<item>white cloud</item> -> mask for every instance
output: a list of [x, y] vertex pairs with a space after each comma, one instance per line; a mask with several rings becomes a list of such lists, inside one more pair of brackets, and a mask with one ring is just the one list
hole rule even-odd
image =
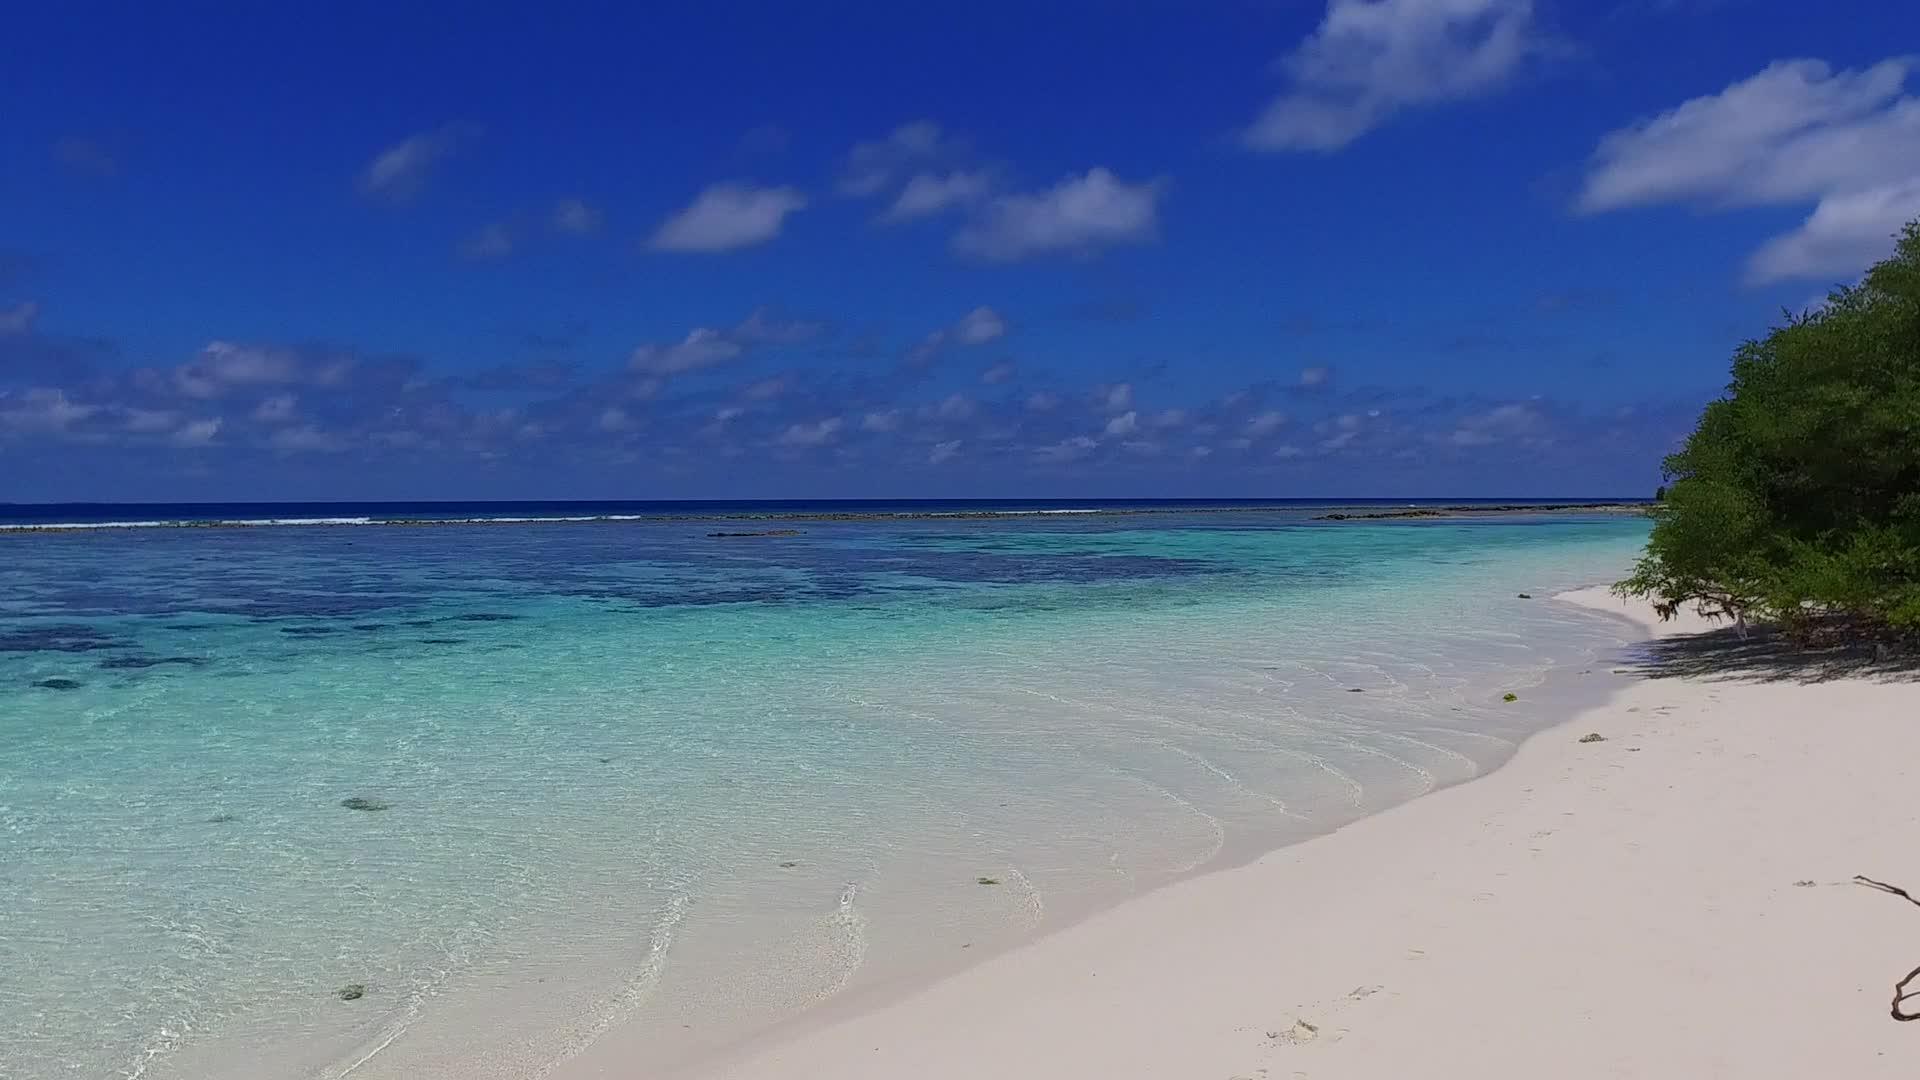
[[[241, 386], [265, 386], [292, 383], [304, 377], [300, 360], [291, 350], [241, 345], [216, 340], [203, 348], [196, 358], [172, 372], [175, 389], [186, 396], [205, 399], [220, 396], [229, 389]], [[319, 381], [327, 381], [323, 372]]]
[[955, 170], [946, 174], [920, 173], [910, 178], [888, 209], [879, 217], [882, 222], [896, 223], [933, 215], [955, 208], [971, 205], [985, 198], [993, 188], [993, 178], [987, 170]]
[[1904, 223], [1920, 218], [1920, 176], [1906, 182], [1823, 198], [1809, 218], [1792, 232], [1771, 239], [1750, 258], [1747, 270], [1749, 280], [1757, 284], [1787, 279], [1855, 275], [1891, 250], [1894, 236]]
[[1017, 372], [1016, 365], [1009, 361], [1003, 361], [994, 364], [985, 369], [981, 375], [981, 382], [991, 385], [1003, 383], [1011, 380]]
[[412, 135], [377, 155], [362, 172], [358, 183], [361, 192], [371, 198], [400, 202], [412, 198], [423, 187], [434, 168], [453, 153], [461, 141], [473, 133], [470, 129], [457, 125], [449, 125], [438, 130]]
[[183, 447], [202, 447], [211, 445], [223, 426], [223, 421], [217, 417], [188, 422], [175, 431], [169, 439], [172, 444]]
[[874, 196], [892, 185], [901, 173], [916, 163], [932, 160], [956, 152], [952, 142], [944, 137], [940, 127], [931, 121], [924, 120], [900, 125], [883, 139], [856, 144], [848, 154], [837, 185], [841, 194], [853, 197]]
[[284, 452], [336, 452], [346, 448], [345, 442], [338, 437], [323, 431], [310, 423], [278, 429], [269, 437], [268, 444], [271, 448]]
[[128, 407], [121, 410], [124, 417], [123, 424], [126, 431], [139, 434], [151, 434], [173, 430], [179, 422], [178, 414], [169, 410], [155, 410], [133, 407]]
[[1159, 413], [1152, 418], [1151, 422], [1154, 427], [1164, 429], [1175, 428], [1183, 425], [1189, 420], [1189, 414], [1187, 410], [1179, 408], [1169, 408]]
[[617, 406], [610, 406], [603, 410], [597, 418], [597, 425], [602, 431], [611, 432], [619, 432], [630, 430], [634, 425], [631, 415], [624, 409]]
[[1462, 418], [1447, 440], [1455, 445], [1465, 447], [1482, 446], [1539, 434], [1545, 428], [1545, 419], [1535, 407], [1528, 403], [1511, 403]]
[[974, 411], [974, 403], [964, 395], [956, 393], [944, 399], [934, 408], [934, 415], [940, 420], [961, 420], [970, 417]]
[[806, 197], [792, 187], [757, 187], [723, 182], [707, 188], [688, 206], [665, 219], [649, 242], [654, 250], [680, 252], [727, 252], [761, 244], [777, 237], [787, 216], [807, 206]]
[[597, 233], [603, 224], [604, 216], [601, 210], [577, 198], [566, 198], [556, 203], [551, 216], [552, 226], [556, 231], [577, 235]]
[[1325, 17], [1313, 34], [1280, 63], [1293, 85], [1272, 103], [1242, 135], [1246, 144], [1253, 149], [1331, 151], [1346, 146], [1402, 109], [1473, 98], [1497, 90], [1540, 45], [1533, 24], [1532, 0], [1330, 0]]
[[1304, 451], [1298, 446], [1289, 444], [1277, 447], [1273, 452], [1274, 457], [1285, 460], [1297, 458], [1303, 455]]
[[1129, 410], [1114, 417], [1108, 421], [1105, 427], [1105, 434], [1112, 437], [1121, 437], [1133, 434], [1138, 428], [1137, 412]]
[[264, 423], [274, 423], [285, 422], [293, 417], [296, 400], [292, 394], [280, 394], [264, 399], [253, 411], [252, 416], [254, 420]]
[[463, 241], [458, 252], [465, 258], [477, 261], [496, 260], [510, 255], [516, 246], [512, 231], [504, 224], [494, 223], [482, 227]]
[[1053, 187], [1039, 192], [1005, 195], [989, 201], [978, 218], [964, 226], [952, 239], [955, 250], [966, 255], [997, 261], [1012, 261], [1045, 254], [1087, 254], [1115, 244], [1146, 242], [1157, 232], [1157, 203], [1166, 186], [1158, 180], [1129, 184], [1105, 168], [1095, 167], [1082, 176], [1068, 176]]
[[1082, 458], [1093, 452], [1098, 446], [1098, 441], [1086, 436], [1074, 436], [1053, 444], [1036, 448], [1034, 452], [1036, 459], [1046, 463], [1065, 463]]
[[1301, 387], [1310, 388], [1323, 386], [1328, 382], [1331, 376], [1331, 369], [1326, 366], [1309, 366], [1301, 370], [1298, 381]]
[[99, 406], [74, 402], [60, 389], [36, 388], [17, 395], [0, 390], [0, 430], [42, 433], [61, 433], [100, 412]]
[[0, 310], [0, 335], [17, 334], [26, 333], [32, 329], [40, 311], [40, 305], [34, 301], [23, 301]]
[[635, 349], [628, 360], [630, 370], [657, 377], [679, 374], [725, 364], [744, 356], [749, 350], [767, 345], [794, 344], [814, 336], [824, 330], [820, 323], [775, 318], [758, 309], [734, 327], [723, 329], [696, 327], [681, 342], [669, 344], [643, 344]]
[[1133, 398], [1133, 389], [1130, 383], [1118, 383], [1105, 388], [1099, 392], [1099, 397], [1105, 409], [1111, 413], [1130, 409]]
[[1886, 60], [1867, 69], [1835, 71], [1821, 60], [1780, 61], [1716, 94], [1695, 98], [1655, 117], [1612, 132], [1601, 140], [1577, 205], [1587, 213], [1672, 201], [1691, 201], [1717, 207], [1805, 202], [1839, 190], [1854, 190], [1920, 175], [1920, 101], [1901, 93], [1915, 62], [1905, 59]]
[[1920, 100], [1903, 89], [1917, 61], [1896, 57], [1863, 69], [1838, 70], [1817, 59], [1777, 61], [1751, 77], [1604, 136], [1597, 148], [1576, 207], [1587, 214], [1661, 203], [1686, 203], [1716, 210], [1747, 206], [1812, 204], [1810, 215], [1797, 230], [1771, 240], [1749, 259], [1746, 276], [1753, 282], [1854, 275], [1892, 249], [1892, 236], [1915, 211], [1915, 179], [1920, 176]]
[[990, 307], [982, 306], [974, 309], [964, 316], [952, 329], [953, 340], [963, 345], [979, 345], [998, 339], [1006, 333], [1007, 325], [1004, 319]]
[[779, 397], [787, 390], [787, 379], [776, 376], [754, 381], [742, 389], [741, 396], [750, 401], [767, 401]]
[[733, 339], [748, 345], [793, 344], [810, 339], [824, 332], [826, 328], [821, 322], [778, 318], [763, 308], [754, 311], [729, 333]]
[[833, 441], [843, 425], [843, 421], [838, 417], [830, 417], [811, 424], [797, 423], [790, 425], [781, 435], [778, 440], [781, 445], [797, 447], [817, 447]]
[[744, 346], [728, 337], [724, 331], [702, 327], [691, 330], [683, 341], [668, 345], [643, 345], [636, 348], [629, 359], [629, 368], [635, 371], [656, 375], [678, 374], [714, 366], [736, 359], [745, 351]]
[[1007, 332], [1007, 322], [990, 307], [982, 306], [971, 310], [954, 324], [934, 331], [908, 352], [907, 359], [914, 364], [928, 364], [950, 345], [974, 346], [988, 343], [1001, 337]]
[[957, 455], [962, 444], [962, 440], [950, 440], [937, 443], [932, 447], [927, 460], [929, 465], [940, 465], [952, 459]]
[[1254, 438], [1261, 438], [1276, 432], [1288, 422], [1287, 415], [1277, 411], [1265, 411], [1251, 418], [1247, 424], [1248, 436]]
[[1027, 410], [1034, 412], [1049, 412], [1058, 406], [1059, 402], [1057, 395], [1044, 391], [1038, 391], [1028, 396], [1024, 403]]
[[867, 431], [874, 432], [890, 432], [898, 429], [901, 421], [901, 411], [897, 409], [874, 411], [866, 413], [862, 421], [862, 428]]

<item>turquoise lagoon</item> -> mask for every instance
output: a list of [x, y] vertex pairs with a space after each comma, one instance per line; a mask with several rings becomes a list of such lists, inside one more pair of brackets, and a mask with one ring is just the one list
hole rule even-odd
[[1157, 885], [1307, 837], [1497, 765], [1523, 738], [1605, 691], [1605, 655], [1635, 635], [1627, 626], [1544, 599], [1557, 589], [1615, 578], [1645, 540], [1645, 522], [1613, 516], [1321, 523], [1297, 509], [1260, 513], [808, 521], [791, 537], [710, 538], [711, 522], [99, 530], [0, 537], [0, 1076], [26, 1078], [537, 1077], [616, 1031], [657, 1071], [700, 1058], [823, 1004], [909, 986]]

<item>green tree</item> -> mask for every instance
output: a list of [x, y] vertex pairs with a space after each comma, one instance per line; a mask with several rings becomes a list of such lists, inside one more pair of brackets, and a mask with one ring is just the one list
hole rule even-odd
[[1920, 221], [1905, 226], [1893, 256], [1873, 267], [1859, 285], [1836, 289], [1823, 308], [1795, 317], [1735, 351], [1727, 393], [1707, 406], [1685, 446], [1664, 461], [1665, 498], [1650, 510], [1655, 523], [1645, 554], [1617, 592], [1651, 599], [1664, 619], [1691, 602], [1738, 620], [1760, 617], [1800, 628], [1822, 617], [1840, 616], [1893, 628], [1920, 629]]

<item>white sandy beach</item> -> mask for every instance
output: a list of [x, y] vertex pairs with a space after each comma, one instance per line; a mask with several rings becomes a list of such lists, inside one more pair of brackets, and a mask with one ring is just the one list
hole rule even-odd
[[[1758, 662], [1729, 678], [1717, 653], [1703, 653], [1713, 674], [1643, 679], [1602, 707], [1532, 739], [1500, 770], [1238, 868], [1196, 878], [1145, 896], [882, 1007], [797, 1032], [710, 1071], [724, 1080], [814, 1078], [1090, 1078], [1685, 1077], [1910, 1077], [1920, 1073], [1920, 1028], [1888, 1017], [1892, 983], [1920, 961], [1920, 907], [1851, 881], [1859, 873], [1920, 891], [1920, 682], [1874, 677], [1768, 679]], [[616, 1032], [558, 1075], [638, 1077], [652, 1074]], [[1650, 613], [1593, 590], [1563, 597], [1651, 621]], [[1704, 625], [1695, 619], [1655, 628], [1666, 646]], [[1682, 647], [1666, 653], [1669, 674], [1695, 654]]]

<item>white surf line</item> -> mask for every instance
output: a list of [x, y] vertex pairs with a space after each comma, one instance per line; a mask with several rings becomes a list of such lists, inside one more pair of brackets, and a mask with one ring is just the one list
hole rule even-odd
[[568, 1036], [560, 1053], [532, 1075], [531, 1080], [550, 1075], [554, 1070], [584, 1052], [609, 1030], [634, 1016], [658, 984], [665, 971], [675, 932], [685, 915], [690, 902], [689, 893], [677, 890], [650, 932], [648, 952], [640, 965], [605, 1002], [591, 1012], [583, 1029]]
[[1220, 767], [1202, 755], [1178, 746], [1170, 742], [1158, 742], [1163, 748], [1192, 760], [1203, 769], [1219, 777], [1235, 789], [1273, 805], [1282, 816], [1297, 820], [1305, 820], [1305, 816], [1290, 810], [1283, 799], [1252, 787], [1225, 769]]
[[1469, 756], [1453, 749], [1419, 739], [1411, 735], [1395, 732], [1376, 732], [1377, 737], [1403, 742], [1429, 750], [1442, 758], [1456, 759], [1466, 767], [1470, 775], [1477, 776], [1482, 772], [1482, 766]]
[[1191, 863], [1166, 871], [1175, 874], [1184, 874], [1212, 860], [1225, 847], [1226, 833], [1224, 825], [1218, 818], [1161, 784], [1124, 767], [1118, 766], [1083, 751], [1079, 756], [1088, 762], [1099, 764], [1115, 777], [1133, 782], [1185, 809], [1205, 822], [1212, 841], [1205, 853]]
[[837, 980], [814, 999], [815, 1004], [833, 997], [844, 989], [863, 965], [870, 947], [867, 932], [867, 920], [857, 906], [857, 899], [860, 888], [858, 881], [847, 882], [839, 897], [834, 912], [828, 916], [829, 925], [844, 929], [851, 944], [851, 960], [843, 967]]
[[402, 1018], [390, 1025], [390, 1029], [384, 1037], [361, 1057], [336, 1073], [331, 1074], [330, 1080], [341, 1080], [353, 1073], [371, 1061], [386, 1049], [412, 1026], [413, 1021], [418, 1017], [421, 1000], [417, 992], [410, 995], [405, 1013]]
[[1361, 754], [1382, 758], [1414, 774], [1421, 779], [1427, 791], [1432, 791], [1438, 787], [1438, 780], [1433, 773], [1424, 767], [1378, 748], [1368, 747], [1351, 739], [1335, 736], [1335, 741], [1345, 747]]
[[1039, 890], [1017, 865], [1009, 865], [1008, 872], [1010, 879], [1018, 885], [1021, 893], [1021, 908], [1025, 915], [1026, 926], [1030, 929], [1037, 927], [1043, 921], [1045, 908], [1044, 901]]
[[[450, 981], [462, 966], [456, 959], [458, 954], [443, 944], [439, 948], [446, 953], [450, 962], [433, 973], [432, 977], [411, 989], [401, 1015], [388, 1023], [384, 1036], [363, 1055], [337, 1072], [324, 1074], [327, 1080], [342, 1080], [373, 1060], [407, 1032], [424, 1011], [426, 1001]], [[464, 950], [468, 945], [464, 943], [459, 947]], [[437, 940], [429, 934], [428, 941]]]

